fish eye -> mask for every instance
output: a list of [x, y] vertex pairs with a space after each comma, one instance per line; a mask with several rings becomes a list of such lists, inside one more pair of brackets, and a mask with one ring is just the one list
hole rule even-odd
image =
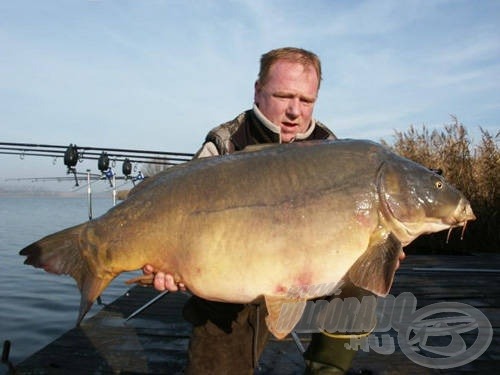
[[444, 185], [443, 182], [438, 180], [438, 181], [435, 182], [435, 187], [440, 190], [442, 189]]

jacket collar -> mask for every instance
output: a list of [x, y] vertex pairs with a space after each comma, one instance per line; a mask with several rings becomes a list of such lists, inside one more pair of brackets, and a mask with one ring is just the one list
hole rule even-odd
[[[254, 103], [253, 107], [253, 111], [256, 116], [261, 123], [269, 130], [274, 133], [278, 135], [279, 139], [279, 143], [283, 143], [281, 141], [280, 127], [272, 122], [264, 116], [255, 103]], [[295, 137], [292, 141], [297, 140], [302, 140], [306, 139], [311, 135], [315, 128], [316, 121], [312, 118], [311, 123], [306, 132], [302, 133], [297, 133]]]

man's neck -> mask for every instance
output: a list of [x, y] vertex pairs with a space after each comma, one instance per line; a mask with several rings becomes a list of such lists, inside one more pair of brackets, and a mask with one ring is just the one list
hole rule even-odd
[[[283, 143], [281, 139], [281, 128], [277, 125], [272, 122], [266, 117], [262, 113], [259, 109], [255, 103], [253, 106], [253, 110], [256, 116], [259, 120], [265, 127], [274, 133], [279, 135], [280, 142], [278, 143]], [[311, 123], [306, 132], [302, 133], [297, 133], [293, 139], [288, 143], [290, 143], [296, 140], [301, 140], [305, 139], [309, 137], [313, 131], [315, 127], [315, 120], [312, 118]]]

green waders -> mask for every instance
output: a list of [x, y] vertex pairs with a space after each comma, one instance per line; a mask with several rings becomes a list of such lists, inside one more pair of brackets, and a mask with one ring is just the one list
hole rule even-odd
[[[345, 331], [339, 332], [329, 332], [326, 330], [321, 333], [313, 333], [310, 344], [304, 354], [306, 362], [306, 366], [305, 375], [311, 375], [316, 374], [320, 375], [339, 374], [343, 374], [348, 371], [357, 352], [356, 350], [352, 350], [350, 344], [352, 339], [367, 336], [375, 328], [376, 320], [371, 320], [364, 326], [368, 325], [370, 329], [368, 331], [354, 332]], [[365, 290], [358, 288], [351, 284], [347, 284], [342, 287], [340, 295], [329, 298], [330, 303], [336, 298], [345, 301], [348, 299], [356, 298], [361, 303], [363, 297], [373, 296], [373, 294]], [[367, 315], [374, 318], [376, 305], [370, 304]], [[346, 313], [345, 309], [342, 313]]]

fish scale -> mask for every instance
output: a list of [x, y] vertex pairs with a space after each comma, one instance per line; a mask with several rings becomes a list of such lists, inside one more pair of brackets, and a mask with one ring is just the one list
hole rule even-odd
[[[26, 247], [19, 253], [27, 257], [25, 263], [59, 274], [69, 274], [76, 280], [81, 293], [79, 322], [112, 279], [122, 272], [140, 269], [148, 263], [156, 270], [171, 273], [193, 293], [208, 300], [236, 303], [265, 302], [268, 313], [266, 322], [271, 332], [278, 338], [285, 337], [293, 326], [279, 327], [278, 323], [284, 304], [297, 303], [297, 308], [289, 309], [288, 322], [299, 322], [306, 299], [319, 297], [347, 280], [378, 295], [386, 295], [389, 291], [403, 247], [422, 234], [464, 225], [475, 218], [468, 200], [440, 176], [420, 165], [393, 153], [377, 143], [363, 140], [327, 140], [279, 145], [260, 145], [234, 154], [194, 160], [168, 169], [138, 185], [126, 200], [95, 220], [50, 235]], [[134, 281], [147, 282], [146, 275]]]

